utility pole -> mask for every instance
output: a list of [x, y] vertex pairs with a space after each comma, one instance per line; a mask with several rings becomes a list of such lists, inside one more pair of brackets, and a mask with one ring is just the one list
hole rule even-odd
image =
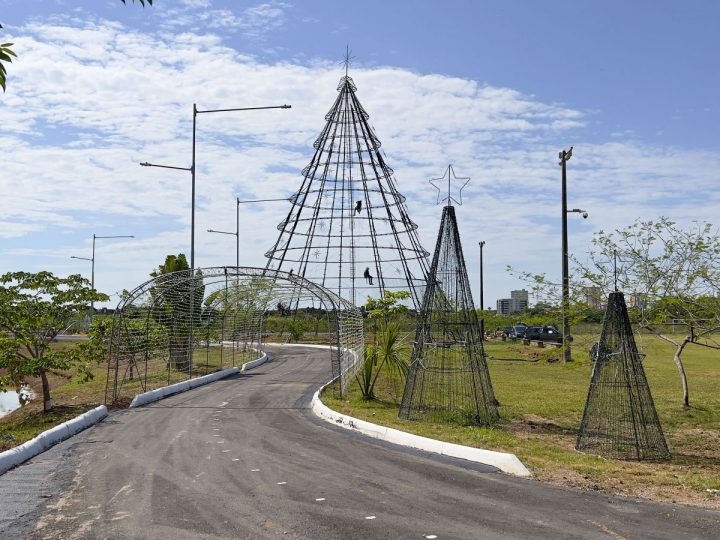
[[483, 267], [483, 248], [485, 244], [485, 241], [479, 241], [480, 259], [480, 301], [481, 317], [480, 324], [482, 340], [484, 341], [485, 337], [484, 316], [484, 290]]
[[559, 153], [560, 165], [562, 168], [562, 323], [564, 359], [566, 363], [572, 361], [570, 341], [571, 341], [569, 318], [569, 276], [568, 253], [567, 218], [567, 181], [566, 166], [567, 162], [572, 156], [573, 146], [568, 150], [563, 150]]

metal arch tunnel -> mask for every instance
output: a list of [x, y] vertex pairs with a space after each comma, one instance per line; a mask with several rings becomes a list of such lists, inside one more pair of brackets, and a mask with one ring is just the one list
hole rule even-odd
[[[294, 305], [313, 308], [318, 317], [324, 317], [331, 337], [329, 351], [332, 376], [341, 395], [363, 361], [363, 316], [358, 308], [329, 289], [290, 272], [252, 267], [208, 267], [162, 274], [141, 284], [120, 300], [112, 318], [105, 403], [121, 403], [138, 393], [235, 365], [256, 358], [262, 350], [265, 315], [276, 307]], [[319, 309], [314, 309], [315, 302], [319, 303]]]

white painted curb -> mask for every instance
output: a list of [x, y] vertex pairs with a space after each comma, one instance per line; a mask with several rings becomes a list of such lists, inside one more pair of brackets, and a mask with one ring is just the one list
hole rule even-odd
[[268, 359], [267, 354], [263, 353], [261, 357], [255, 360], [246, 363], [241, 366], [240, 371], [243, 372], [252, 369], [265, 363]]
[[377, 439], [399, 445], [489, 465], [493, 466], [508, 474], [523, 477], [532, 477], [531, 473], [514, 454], [469, 447], [419, 436], [391, 428], [385, 427], [344, 415], [332, 410], [322, 403], [319, 397], [320, 392], [330, 383], [326, 383], [314, 394], [311, 404], [311, 409], [315, 415], [337, 426], [352, 430]]
[[54, 445], [101, 421], [108, 415], [107, 407], [102, 405], [44, 432], [32, 439], [12, 449], [0, 453], [0, 475], [12, 468], [47, 450]]
[[187, 391], [192, 389], [238, 373], [240, 369], [236, 367], [232, 367], [189, 380], [174, 384], [136, 395], [129, 406], [129, 408], [135, 408], [164, 398], [168, 396]]
[[294, 343], [286, 343], [267, 343], [264, 345], [272, 345], [290, 347], [301, 347], [318, 348], [327, 349], [332, 347], [335, 345], [320, 344], [316, 344]]

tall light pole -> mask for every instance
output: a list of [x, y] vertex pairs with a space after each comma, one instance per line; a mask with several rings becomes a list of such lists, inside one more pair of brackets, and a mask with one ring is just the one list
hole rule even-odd
[[567, 175], [566, 166], [567, 162], [572, 156], [573, 146], [568, 150], [564, 150], [559, 153], [560, 165], [562, 168], [562, 306], [564, 360], [567, 362], [572, 361], [571, 350], [570, 344], [572, 339], [569, 318], [569, 258], [567, 224], [567, 213], [580, 213], [585, 220], [589, 214], [584, 210], [575, 208], [569, 211], [567, 207]]
[[484, 290], [483, 267], [483, 248], [485, 244], [485, 241], [479, 241], [480, 261], [480, 302], [481, 314], [482, 314], [480, 322], [481, 334], [481, 339], [484, 340], [485, 331], [484, 328]]
[[[135, 237], [132, 235], [122, 235], [100, 236], [93, 234], [92, 257], [88, 258], [76, 256], [72, 256], [69, 258], [91, 261], [91, 287], [94, 291], [95, 287], [95, 256], [96, 240], [99, 239], [131, 238]], [[91, 303], [91, 319], [94, 314], [94, 299]]]
[[236, 246], [236, 267], [239, 267], [239, 203], [238, 206], [238, 217], [237, 221], [236, 232], [231, 232], [211, 229], [207, 229], [207, 232], [211, 233], [215, 233], [228, 235], [232, 235], [236, 236], [237, 243]]
[[290, 109], [291, 105], [286, 104], [278, 106], [252, 107], [220, 109], [204, 110], [199, 110], [194, 102], [193, 107], [192, 138], [192, 146], [191, 163], [190, 167], [179, 167], [162, 165], [158, 165], [146, 162], [140, 163], [141, 166], [156, 167], [189, 171], [191, 174], [191, 225], [190, 262], [191, 271], [195, 269], [195, 212], [196, 190], [196, 127], [198, 114], [257, 110], [276, 109]]

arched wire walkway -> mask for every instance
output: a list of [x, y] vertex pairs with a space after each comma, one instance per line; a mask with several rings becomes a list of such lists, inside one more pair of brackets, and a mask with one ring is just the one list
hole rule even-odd
[[[264, 341], [268, 338], [285, 342], [300, 338], [308, 329], [307, 320], [314, 320], [314, 338], [329, 345], [329, 356], [336, 392], [341, 395], [361, 365], [363, 356], [363, 318], [357, 307], [326, 288], [288, 272], [249, 267], [213, 267], [175, 272], [161, 275], [140, 285], [120, 301], [113, 316], [109, 351], [106, 403], [124, 404], [136, 394], [233, 366], [237, 367], [262, 355]], [[300, 310], [289, 317], [289, 305], [300, 305]], [[302, 311], [304, 319], [297, 317]]]

